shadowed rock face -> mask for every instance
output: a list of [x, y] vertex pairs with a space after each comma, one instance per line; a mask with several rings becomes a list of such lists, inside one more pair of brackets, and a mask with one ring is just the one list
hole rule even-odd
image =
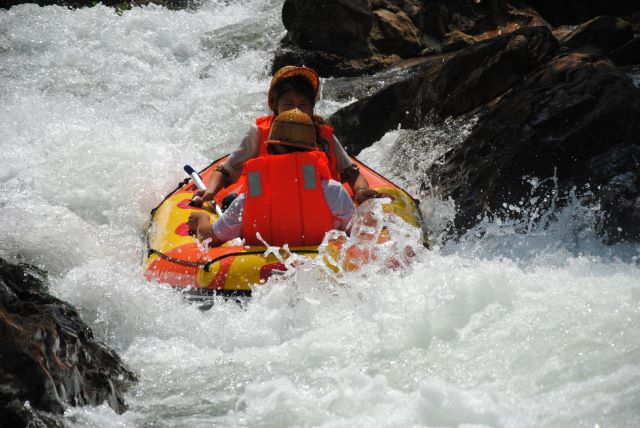
[[[503, 203], [517, 204], [529, 195], [531, 187], [524, 177], [554, 178], [555, 189], [540, 189], [541, 193], [555, 191], [562, 196], [572, 192], [584, 200], [600, 204], [599, 232], [605, 242], [640, 241], [640, 150], [637, 137], [640, 133], [640, 91], [608, 58], [622, 65], [640, 64], [640, 37], [634, 37], [640, 11], [625, 6], [626, 19], [613, 16], [598, 16], [572, 30], [566, 27], [549, 30], [546, 26], [522, 28], [500, 36], [485, 30], [513, 12], [514, 2], [482, 2], [494, 12], [493, 21], [485, 19], [480, 9], [468, 9], [453, 26], [449, 2], [428, 2], [424, 7], [437, 13], [415, 26], [422, 32], [457, 43], [458, 51], [424, 57], [410, 72], [401, 69], [392, 83], [338, 111], [330, 118], [339, 139], [350, 152], [356, 154], [395, 128], [417, 129], [452, 117], [477, 116], [477, 122], [468, 138], [458, 140], [442, 159], [424, 171], [443, 198], [451, 197], [459, 207], [456, 219], [458, 231], [463, 232], [485, 215], [501, 214]], [[599, 9], [595, 1], [587, 14]], [[516, 10], [526, 10], [520, 1]], [[563, 2], [575, 6], [581, 2]], [[556, 200], [558, 207], [566, 201]]]
[[616, 63], [621, 66], [628, 66], [636, 64], [640, 64], [640, 37], [635, 37], [626, 43], [615, 49], [607, 55]]
[[468, 1], [368, 0], [321, 0], [312, 2], [304, 0], [286, 0], [283, 7], [283, 22], [288, 31], [276, 53], [272, 67], [272, 72], [287, 64], [303, 64], [316, 69], [323, 76], [353, 76], [377, 71], [406, 58], [461, 49], [492, 37], [514, 31], [524, 26], [547, 25], [533, 9], [524, 4], [502, 0], [476, 2]]
[[631, 25], [623, 19], [613, 16], [599, 16], [581, 25], [562, 40], [563, 46], [570, 48], [579, 48], [587, 45], [595, 47], [607, 53], [630, 41], [633, 37], [633, 31]]
[[[335, 75], [350, 76], [360, 74], [364, 71], [369, 72], [377, 71], [392, 63], [397, 57], [390, 58], [380, 54], [371, 42], [370, 35], [375, 24], [375, 32], [380, 33], [380, 29], [373, 14], [368, 0], [324, 0], [311, 2], [304, 0], [285, 0], [282, 11], [283, 23], [288, 32], [283, 40], [272, 65], [274, 71], [285, 65], [294, 64], [303, 64], [313, 67], [322, 75]], [[385, 40], [381, 34], [380, 39]]]
[[522, 28], [508, 35], [493, 38], [460, 52], [445, 63], [436, 75], [432, 84], [435, 91], [434, 108], [440, 118], [465, 113], [495, 98], [523, 79], [526, 74], [557, 53], [558, 45], [551, 33], [546, 27]]
[[624, 17], [640, 9], [640, 1], [636, 0], [623, 0], [619, 1], [603, 0], [526, 0], [526, 2], [539, 12], [543, 18], [553, 25], [573, 25], [582, 23], [600, 15], [612, 15]]
[[623, 240], [640, 241], [640, 206], [638, 199], [640, 192], [640, 149], [637, 142], [640, 131], [640, 90], [606, 58], [598, 55], [575, 52], [558, 56], [530, 75], [482, 113], [474, 130], [465, 141], [449, 151], [441, 164], [434, 164], [428, 172], [443, 197], [451, 196], [460, 204], [455, 223], [463, 230], [474, 225], [487, 211], [497, 213], [504, 202], [515, 203], [529, 195], [530, 187], [523, 181], [524, 176], [546, 178], [556, 176], [560, 195], [572, 188], [587, 189], [593, 200], [600, 201], [606, 216], [598, 227], [608, 243]]
[[[123, 394], [128, 384], [136, 380], [135, 375], [124, 366], [115, 352], [95, 340], [91, 331], [72, 306], [53, 297], [46, 292], [43, 281], [38, 273], [29, 267], [12, 265], [0, 258], [0, 404], [0, 420], [12, 426], [26, 426], [29, 422], [40, 421], [47, 427], [62, 423], [54, 415], [61, 415], [66, 406], [99, 405], [106, 401], [114, 410], [120, 413], [126, 410]], [[24, 401], [29, 401], [30, 406], [25, 407]]]
[[369, 56], [371, 53], [368, 41], [368, 36], [372, 26], [373, 17], [367, 0], [327, 0], [312, 2], [297, 0], [286, 0], [283, 6], [282, 17], [283, 23], [288, 32], [286, 37], [286, 41], [303, 49], [310, 50], [318, 50], [350, 57], [360, 57]]
[[371, 96], [362, 99], [340, 110], [330, 117], [330, 122], [335, 128], [336, 135], [351, 153], [357, 153], [379, 139], [387, 132], [400, 125], [404, 128], [414, 129], [424, 125], [429, 121], [462, 114], [481, 106], [495, 98], [523, 79], [526, 74], [554, 55], [558, 49], [558, 43], [546, 27], [523, 28], [506, 35], [487, 40], [453, 55], [436, 57], [419, 65], [419, 71], [410, 74], [403, 80], [391, 85]]

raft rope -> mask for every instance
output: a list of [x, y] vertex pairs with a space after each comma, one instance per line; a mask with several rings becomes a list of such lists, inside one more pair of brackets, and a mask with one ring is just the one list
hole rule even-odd
[[[152, 249], [148, 249], [148, 256], [155, 254], [168, 261], [188, 267], [203, 268], [205, 272], [209, 272], [210, 267], [215, 263], [228, 257], [246, 255], [256, 255], [263, 254], [267, 251], [266, 247], [264, 250], [242, 251], [234, 252], [221, 255], [211, 260], [204, 262], [193, 262], [175, 258], [159, 251]], [[289, 249], [288, 252], [296, 254], [318, 254], [318, 251], [309, 249], [301, 250]]]

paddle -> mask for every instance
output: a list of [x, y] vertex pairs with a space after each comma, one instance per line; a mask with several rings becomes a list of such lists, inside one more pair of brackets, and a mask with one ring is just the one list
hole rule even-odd
[[[197, 171], [189, 165], [185, 165], [183, 169], [192, 178], [198, 189], [202, 190], [206, 190], [206, 186]], [[207, 203], [210, 204], [214, 211], [218, 216], [222, 216], [222, 211], [220, 207], [213, 200], [209, 202], [203, 202], [201, 197], [195, 196], [191, 201], [191, 205], [196, 206], [203, 206]]]

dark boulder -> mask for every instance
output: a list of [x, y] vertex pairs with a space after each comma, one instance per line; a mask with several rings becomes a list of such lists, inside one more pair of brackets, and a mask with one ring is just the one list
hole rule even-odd
[[615, 49], [607, 55], [618, 65], [623, 66], [635, 65], [640, 64], [640, 37], [636, 37], [631, 40]]
[[[329, 118], [329, 122], [334, 128], [336, 135], [349, 154], [355, 155], [379, 139], [388, 131], [396, 128], [407, 119], [407, 112], [416, 111], [416, 98], [422, 89], [424, 78], [421, 66], [417, 72], [408, 73], [406, 78], [399, 79], [394, 83], [387, 86], [372, 95], [355, 102], [339, 110]], [[426, 65], [433, 67], [439, 59], [435, 59]]]
[[493, 32], [497, 35], [509, 31], [510, 26], [512, 31], [520, 27], [546, 25], [546, 21], [541, 18], [536, 11], [521, 1], [496, 0], [484, 1], [458, 1], [445, 0], [441, 1], [431, 1], [425, 2], [425, 22], [424, 33], [442, 40], [450, 31], [458, 31], [470, 35], [479, 35], [489, 32]]
[[501, 95], [536, 67], [555, 55], [558, 48], [556, 40], [546, 27], [522, 28], [512, 33], [488, 40], [456, 53], [432, 58], [420, 65], [419, 73], [408, 73], [405, 79], [387, 87], [381, 91], [347, 106], [331, 115], [330, 122], [335, 128], [336, 135], [350, 152], [356, 154], [379, 139], [387, 132], [400, 126], [411, 129], [416, 129], [434, 119], [440, 120], [448, 116], [456, 116], [472, 110]]
[[318, 50], [353, 58], [370, 56], [371, 52], [368, 39], [373, 22], [373, 18], [368, 0], [326, 0], [309, 2], [304, 0], [285, 0], [282, 11], [282, 20], [287, 32], [285, 39], [286, 43], [308, 50]]
[[402, 11], [395, 12], [385, 9], [380, 9], [373, 12], [376, 18], [374, 29], [370, 35], [372, 42], [379, 51], [384, 54], [396, 54], [402, 57], [415, 56], [421, 51], [422, 45], [419, 31], [408, 16]]
[[602, 208], [603, 216], [598, 224], [599, 230], [607, 244], [623, 241], [640, 242], [640, 144], [634, 144], [630, 145], [615, 145], [601, 154], [593, 157], [588, 163], [588, 171], [601, 174], [603, 184], [596, 189], [597, 200]]
[[370, 34], [374, 25], [379, 33], [379, 27], [371, 10], [368, 0], [326, 0], [310, 2], [302, 0], [286, 0], [283, 5], [282, 18], [287, 33], [275, 54], [272, 66], [272, 73], [285, 65], [305, 65], [316, 69], [321, 76], [351, 76], [378, 71], [398, 60], [398, 56], [381, 55], [371, 43]]
[[624, 17], [640, 10], [640, 0], [623, 0], [619, 1], [605, 0], [526, 0], [545, 20], [555, 26], [580, 24], [597, 16], [604, 15], [612, 15]]
[[580, 48], [586, 46], [593, 46], [607, 53], [628, 42], [633, 38], [633, 31], [631, 25], [623, 19], [613, 16], [599, 16], [581, 25], [565, 37], [562, 41], [562, 45], [569, 48]]
[[373, 55], [369, 57], [350, 59], [343, 56], [322, 51], [315, 51], [307, 50], [294, 46], [289, 45], [278, 47], [271, 66], [271, 75], [280, 68], [287, 65], [304, 65], [315, 69], [320, 76], [334, 76], [349, 77], [378, 72], [398, 62], [400, 58], [394, 55], [387, 56], [379, 55]]
[[[556, 40], [547, 27], [532, 27], [519, 30], [504, 36], [496, 37], [459, 52], [443, 64], [430, 83], [433, 89], [433, 98], [429, 102], [439, 118], [459, 115], [482, 105], [500, 95], [522, 79], [529, 72], [556, 54], [558, 47]], [[423, 104], [422, 108], [423, 112], [427, 106]]]
[[621, 240], [640, 241], [639, 217], [640, 213], [640, 151], [638, 145], [640, 130], [640, 90], [606, 58], [597, 55], [575, 52], [558, 56], [531, 74], [480, 115], [477, 125], [466, 140], [449, 151], [440, 163], [434, 164], [427, 172], [442, 197], [452, 197], [458, 205], [456, 224], [461, 232], [476, 224], [483, 215], [500, 212], [504, 203], [515, 204], [530, 198], [531, 186], [525, 182], [524, 177], [555, 178], [558, 194], [563, 195], [573, 189], [600, 203], [605, 214], [598, 228], [609, 243]]
[[287, 64], [304, 64], [318, 70], [324, 76], [353, 76], [378, 71], [405, 58], [454, 51], [493, 37], [506, 34], [523, 27], [547, 25], [545, 21], [532, 9], [522, 2], [501, 0], [474, 2], [399, 0], [323, 0], [311, 2], [303, 0], [285, 0], [282, 15], [287, 33], [275, 55], [272, 72]]
[[99, 405], [106, 401], [116, 412], [120, 413], [126, 410], [123, 394], [128, 384], [136, 379], [135, 375], [125, 367], [115, 352], [95, 340], [91, 330], [81, 319], [74, 308], [47, 293], [41, 274], [28, 267], [9, 264], [0, 258], [0, 421], [12, 421], [12, 426], [24, 426], [39, 420], [47, 427], [57, 424], [55, 415], [61, 415], [66, 406]]

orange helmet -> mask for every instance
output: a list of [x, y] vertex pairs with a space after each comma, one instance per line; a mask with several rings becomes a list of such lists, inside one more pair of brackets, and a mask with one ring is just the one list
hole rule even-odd
[[273, 109], [274, 95], [274, 89], [278, 83], [288, 78], [296, 76], [302, 76], [306, 78], [312, 86], [314, 93], [314, 102], [318, 95], [320, 83], [318, 74], [313, 69], [302, 66], [293, 66], [289, 65], [281, 68], [275, 72], [272, 78], [268, 94], [268, 106]]

